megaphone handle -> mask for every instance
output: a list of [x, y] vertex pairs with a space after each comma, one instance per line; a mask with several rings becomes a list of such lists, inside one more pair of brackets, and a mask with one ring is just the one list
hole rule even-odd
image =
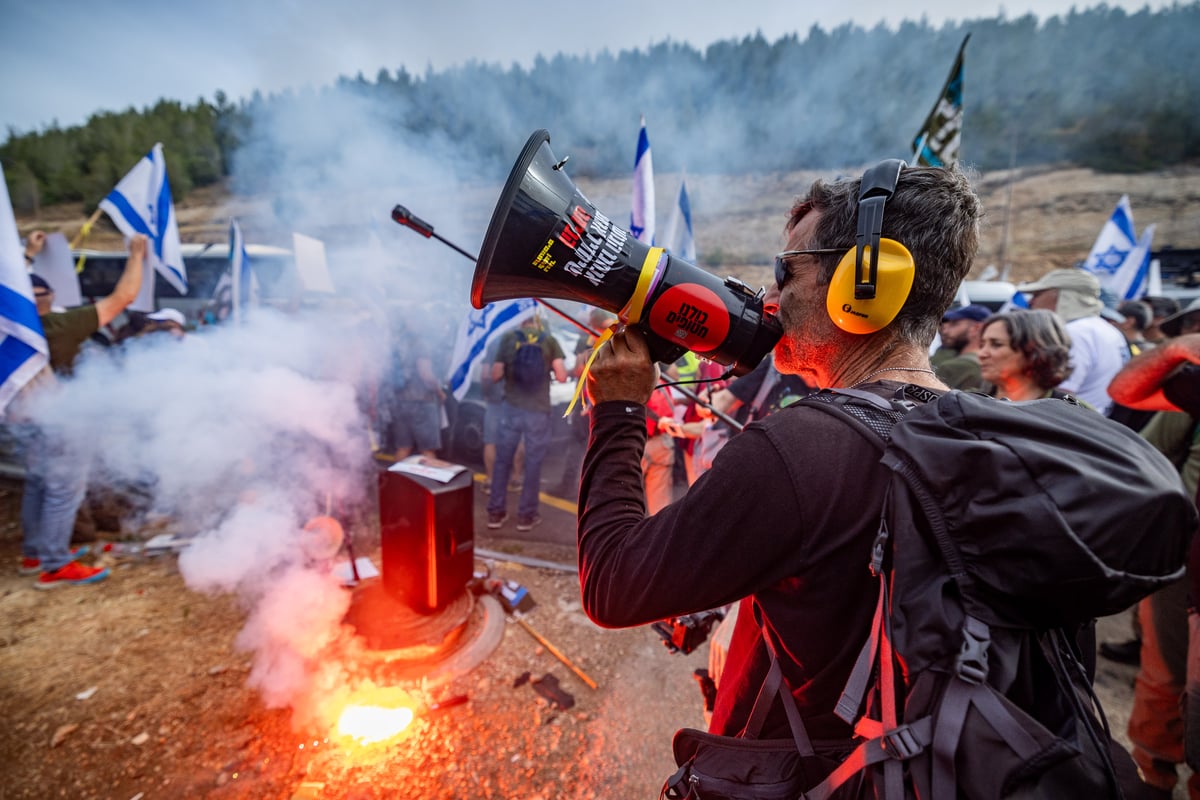
[[672, 364], [684, 355], [688, 351], [685, 347], [672, 343], [652, 332], [646, 324], [640, 323], [635, 325], [645, 336], [646, 341], [650, 356], [654, 361], [665, 364]]

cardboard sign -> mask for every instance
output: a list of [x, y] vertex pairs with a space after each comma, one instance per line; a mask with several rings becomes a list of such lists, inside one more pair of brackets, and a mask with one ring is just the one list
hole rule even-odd
[[306, 291], [330, 293], [335, 293], [335, 289], [329, 273], [324, 244], [322, 241], [297, 233], [293, 233], [293, 249], [295, 262], [301, 283]]
[[48, 233], [43, 247], [32, 263], [32, 272], [45, 280], [54, 291], [54, 306], [64, 308], [73, 308], [83, 304], [79, 280], [71, 254], [70, 247], [65, 235], [60, 232]]

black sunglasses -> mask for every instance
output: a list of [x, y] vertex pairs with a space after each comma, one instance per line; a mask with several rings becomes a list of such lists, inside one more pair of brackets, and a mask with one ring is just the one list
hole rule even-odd
[[824, 255], [841, 254], [846, 252], [846, 248], [826, 248], [822, 249], [790, 250], [782, 252], [776, 255], [774, 261], [775, 277], [777, 288], [782, 290], [788, 276], [787, 260], [795, 256], [804, 255]]

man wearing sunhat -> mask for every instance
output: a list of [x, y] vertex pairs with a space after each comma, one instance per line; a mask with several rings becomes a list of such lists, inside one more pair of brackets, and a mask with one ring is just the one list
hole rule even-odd
[[1030, 295], [1030, 308], [1052, 310], [1062, 319], [1071, 338], [1070, 361], [1074, 371], [1058, 388], [1085, 401], [1106, 415], [1113, 403], [1106, 390], [1112, 379], [1130, 357], [1124, 336], [1099, 315], [1103, 306], [1100, 297], [1100, 283], [1094, 275], [1081, 269], [1053, 269], [1036, 282], [1020, 284], [1017, 290]]

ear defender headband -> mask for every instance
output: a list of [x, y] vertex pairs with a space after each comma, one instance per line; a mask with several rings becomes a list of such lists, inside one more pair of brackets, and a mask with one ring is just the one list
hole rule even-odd
[[845, 253], [834, 271], [827, 294], [827, 310], [833, 322], [847, 333], [866, 334], [877, 332], [891, 323], [906, 302], [914, 280], [915, 266], [911, 253], [898, 241], [881, 237], [885, 203], [895, 192], [901, 169], [907, 165], [901, 159], [884, 160], [867, 170], [862, 177], [859, 196], [858, 225], [855, 248]]

